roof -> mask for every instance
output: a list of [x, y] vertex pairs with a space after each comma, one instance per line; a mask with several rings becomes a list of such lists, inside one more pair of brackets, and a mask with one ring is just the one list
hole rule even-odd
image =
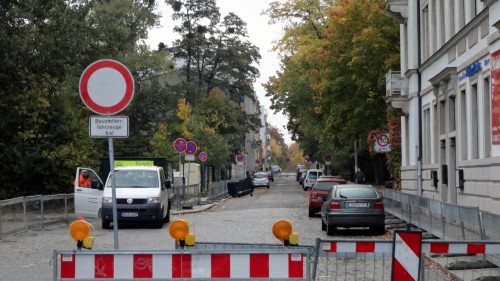
[[113, 168], [115, 168], [115, 170], [157, 170], [162, 167], [156, 166], [118, 166]]
[[346, 179], [336, 176], [320, 176], [317, 180], [317, 182], [345, 182], [346, 180]]
[[342, 185], [338, 185], [337, 188], [349, 188], [353, 187], [362, 188], [370, 188], [375, 189], [374, 186], [373, 186], [369, 184], [344, 184]]

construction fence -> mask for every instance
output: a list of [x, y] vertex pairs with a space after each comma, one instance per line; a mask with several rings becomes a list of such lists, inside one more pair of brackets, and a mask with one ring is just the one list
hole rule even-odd
[[198, 242], [194, 246], [168, 251], [128, 251], [124, 250], [106, 251], [63, 251], [55, 250], [53, 254], [54, 280], [98, 280], [104, 278], [114, 280], [162, 280], [171, 279], [194, 280], [395, 280], [427, 280], [432, 281], [455, 280], [487, 280], [492, 276], [498, 276], [498, 269], [493, 268], [479, 277], [471, 275], [469, 271], [454, 272], [443, 267], [436, 259], [445, 259], [458, 256], [480, 256], [490, 254], [500, 254], [500, 242], [484, 241], [434, 241], [422, 240], [422, 233], [417, 231], [396, 231], [393, 240], [370, 239], [360, 240], [335, 239], [327, 240], [317, 238], [315, 246], [294, 246], [286, 247], [282, 245], [267, 244]]

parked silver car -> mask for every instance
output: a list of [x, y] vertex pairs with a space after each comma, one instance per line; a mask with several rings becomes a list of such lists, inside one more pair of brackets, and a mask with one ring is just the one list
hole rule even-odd
[[346, 184], [344, 185], [338, 185], [333, 187], [328, 194], [325, 202], [321, 208], [321, 218], [322, 230], [326, 230], [328, 235], [333, 235], [337, 227], [369, 227], [379, 233], [385, 233], [385, 213], [383, 200], [373, 186], [361, 184]]
[[252, 179], [252, 183], [253, 187], [265, 187], [270, 188], [268, 175], [267, 174], [266, 172], [259, 172], [255, 173]]

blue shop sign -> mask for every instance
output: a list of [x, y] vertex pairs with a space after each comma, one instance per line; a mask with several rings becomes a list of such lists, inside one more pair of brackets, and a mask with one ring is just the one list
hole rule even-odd
[[478, 61], [468, 66], [465, 71], [466, 77], [470, 77], [477, 73], [481, 71], [482, 67], [481, 66], [481, 62]]

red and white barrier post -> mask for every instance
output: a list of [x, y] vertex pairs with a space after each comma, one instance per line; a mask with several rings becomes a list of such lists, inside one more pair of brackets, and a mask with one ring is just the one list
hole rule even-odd
[[396, 281], [418, 281], [419, 277], [421, 262], [422, 238], [422, 232], [418, 231], [396, 231], [394, 234], [394, 243], [392, 271], [392, 276], [391, 280]]

